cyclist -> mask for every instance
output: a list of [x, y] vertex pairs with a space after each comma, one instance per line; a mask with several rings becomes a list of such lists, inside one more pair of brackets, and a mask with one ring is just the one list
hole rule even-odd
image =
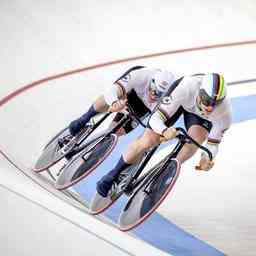
[[[113, 87], [103, 95], [100, 96], [93, 104], [86, 113], [79, 118], [71, 122], [69, 126], [70, 135], [76, 136], [82, 129], [86, 127], [91, 118], [100, 113], [103, 113], [109, 111], [114, 112], [118, 112], [114, 118], [113, 122], [118, 122], [123, 117], [123, 113], [119, 112], [125, 108], [127, 101], [139, 118], [143, 119], [152, 111], [163, 94], [169, 87], [175, 79], [174, 74], [167, 71], [153, 68], [148, 68], [141, 66], [135, 66], [126, 71], [120, 78], [115, 81]], [[130, 120], [118, 131], [118, 135], [122, 135], [129, 132], [138, 125], [134, 121]]]
[[[207, 139], [206, 147], [211, 151], [213, 158], [217, 156], [218, 146], [220, 144], [223, 134], [231, 126], [231, 104], [227, 94], [227, 90], [223, 75], [215, 73], [209, 74], [199, 74], [190, 76], [186, 76], [177, 80], [172, 84], [176, 86], [172, 93], [162, 98], [158, 108], [150, 117], [147, 127], [142, 136], [136, 139], [129, 145], [127, 150], [121, 157], [115, 167], [97, 183], [97, 193], [106, 198], [113, 183], [117, 181], [118, 175], [121, 171], [138, 161], [145, 151], [153, 146], [159, 144], [161, 140], [169, 140], [174, 138], [178, 133], [173, 126], [182, 113], [184, 118], [184, 123], [189, 135], [199, 143], [201, 144]], [[185, 144], [177, 157], [181, 164], [195, 154], [197, 147], [192, 144]], [[197, 168], [206, 171], [211, 169], [214, 163], [208, 157], [207, 153], [202, 153], [200, 161]]]

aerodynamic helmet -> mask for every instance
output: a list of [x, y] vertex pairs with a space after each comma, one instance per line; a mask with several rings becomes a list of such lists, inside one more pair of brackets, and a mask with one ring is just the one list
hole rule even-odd
[[203, 105], [207, 106], [211, 106], [213, 107], [219, 104], [223, 101], [226, 96], [227, 91], [226, 86], [223, 75], [222, 75], [215, 73], [211, 73], [209, 74], [205, 74], [202, 79], [200, 88], [199, 92], [199, 96], [201, 100]]
[[150, 80], [149, 88], [154, 95], [158, 98], [162, 97], [169, 87], [174, 81], [174, 75], [171, 73], [167, 71], [163, 70], [158, 70], [152, 77], [151, 82]]

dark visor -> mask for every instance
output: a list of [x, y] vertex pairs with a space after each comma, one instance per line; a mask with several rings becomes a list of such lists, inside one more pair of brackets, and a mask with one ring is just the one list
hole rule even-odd
[[221, 101], [222, 100], [218, 101], [217, 101], [209, 96], [204, 89], [200, 89], [199, 94], [199, 96], [203, 105], [206, 106], [210, 106], [214, 107], [214, 106], [219, 104]]

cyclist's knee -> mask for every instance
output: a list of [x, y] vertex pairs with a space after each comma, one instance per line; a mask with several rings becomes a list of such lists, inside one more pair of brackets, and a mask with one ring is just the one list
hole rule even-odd
[[104, 96], [101, 95], [101, 96], [97, 98], [93, 105], [96, 111], [100, 113], [105, 112], [107, 111], [109, 107], [105, 100]]
[[144, 149], [148, 149], [153, 146], [157, 145], [159, 142], [159, 135], [152, 131], [153, 130], [147, 129], [146, 129], [144, 133], [140, 139], [139, 138], [139, 142], [140, 146]]
[[203, 127], [199, 125], [194, 125], [190, 127], [188, 131], [188, 135], [190, 136], [200, 144], [201, 144], [205, 141], [208, 136], [208, 131]]

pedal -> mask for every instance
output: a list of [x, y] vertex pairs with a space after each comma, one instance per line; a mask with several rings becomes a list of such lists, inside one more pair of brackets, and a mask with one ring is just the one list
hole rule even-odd
[[124, 194], [129, 197], [130, 196], [133, 194], [133, 189], [131, 184], [128, 184], [123, 190]]
[[126, 174], [127, 176], [123, 178], [119, 184], [118, 183], [118, 187], [120, 187], [120, 191], [121, 190], [128, 196], [130, 196], [133, 192], [133, 188], [131, 183], [132, 177], [130, 174]]
[[72, 138], [74, 136], [70, 135], [68, 135], [61, 138], [58, 138], [58, 142], [57, 142], [60, 148], [61, 148], [68, 144]]

